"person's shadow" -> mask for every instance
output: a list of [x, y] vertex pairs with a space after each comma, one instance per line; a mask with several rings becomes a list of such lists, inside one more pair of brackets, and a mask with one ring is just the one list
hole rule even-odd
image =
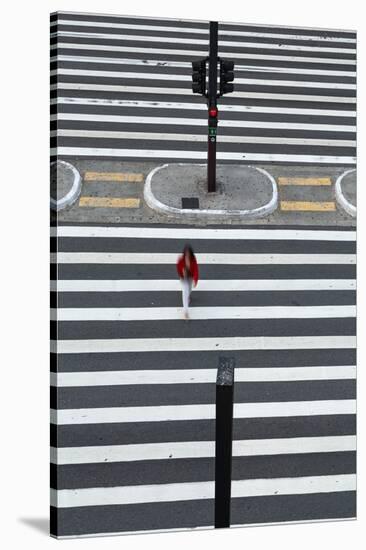
[[18, 521], [40, 532], [45, 535], [49, 536], [49, 519], [47, 518], [28, 517], [26, 518], [18, 518]]

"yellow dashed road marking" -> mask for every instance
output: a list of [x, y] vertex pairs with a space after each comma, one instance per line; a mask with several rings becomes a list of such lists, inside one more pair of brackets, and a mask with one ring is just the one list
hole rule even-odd
[[319, 178], [302, 178], [300, 177], [296, 178], [283, 177], [279, 177], [278, 180], [279, 185], [283, 185], [306, 186], [327, 186], [331, 185], [331, 178], [327, 177]]
[[142, 173], [129, 173], [97, 172], [86, 172], [84, 176], [84, 181], [99, 181], [122, 182], [133, 182], [138, 183], [144, 181], [144, 177]]
[[140, 199], [134, 198], [118, 198], [98, 197], [94, 197], [82, 196], [79, 201], [79, 207], [103, 207], [126, 208], [138, 208], [140, 205]]
[[301, 201], [280, 201], [281, 210], [286, 211], [335, 211], [336, 207], [334, 202], [323, 202]]

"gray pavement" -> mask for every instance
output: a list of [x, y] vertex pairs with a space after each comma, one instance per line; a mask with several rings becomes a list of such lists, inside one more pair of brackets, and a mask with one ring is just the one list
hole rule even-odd
[[235, 165], [218, 165], [216, 172], [216, 191], [207, 193], [207, 166], [195, 164], [168, 164], [153, 171], [146, 180], [144, 195], [145, 201], [153, 210], [177, 217], [181, 217], [184, 222], [188, 217], [197, 220], [207, 219], [211, 221], [241, 219], [260, 217], [270, 214], [277, 206], [277, 185], [271, 176], [260, 168]]

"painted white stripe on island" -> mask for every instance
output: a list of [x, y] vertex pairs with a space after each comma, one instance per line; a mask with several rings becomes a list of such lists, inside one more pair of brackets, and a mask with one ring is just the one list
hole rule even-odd
[[[264, 280], [242, 280], [238, 279], [230, 280], [204, 280], [200, 279], [197, 289], [200, 292], [257, 291], [310, 291], [315, 290], [319, 291], [324, 290], [356, 290], [356, 281], [352, 279], [306, 279], [302, 280], [290, 279], [276, 280], [272, 279]], [[50, 282], [50, 290], [61, 292], [170, 292], [179, 292], [181, 289], [180, 281], [176, 280], [80, 280], [74, 280], [58, 279], [60, 280]]]
[[[87, 138], [110, 139], [124, 139], [128, 140], [133, 139], [141, 140], [174, 141], [207, 142], [207, 136], [196, 134], [179, 134], [167, 133], [163, 134], [157, 133], [135, 132], [101, 131], [85, 130], [63, 129], [58, 129], [50, 132], [50, 137], [74, 137]], [[221, 136], [219, 138], [220, 143], [248, 143], [297, 145], [339, 147], [356, 147], [356, 140], [351, 140], [304, 139], [302, 138], [256, 137], [234, 136]]]
[[[159, 406], [131, 407], [92, 408], [51, 410], [51, 423], [59, 425], [114, 423], [154, 422], [188, 420], [207, 420], [215, 418], [215, 404], [199, 404], [197, 405]], [[343, 400], [302, 401], [286, 402], [234, 403], [234, 418], [256, 418], [279, 417], [306, 416], [333, 415], [356, 414], [356, 401], [351, 399]]]
[[[210, 499], [214, 499], [214, 482], [195, 482], [191, 483], [179, 483], [100, 488], [51, 490], [51, 505], [60, 508], [67, 508], [87, 506], [125, 505], [129, 504], [184, 501]], [[288, 478], [256, 479], [232, 481], [232, 487], [231, 498], [239, 498], [278, 495], [326, 493], [356, 490], [356, 474], [345, 474], [343, 475], [315, 476]]]
[[[94, 114], [72, 113], [57, 113], [57, 115], [51, 115], [51, 121], [61, 120], [70, 121], [107, 122], [112, 122], [136, 124], [151, 124], [162, 125], [166, 124], [171, 125], [206, 126], [207, 122], [204, 118], [186, 118], [152, 117]], [[307, 129], [316, 131], [343, 132], [355, 132], [357, 128], [353, 125], [310, 124], [303, 123], [271, 122], [239, 120], [222, 120], [219, 124], [223, 127], [257, 128], [280, 129]]]
[[[196, 253], [198, 264], [219, 265], [327, 265], [331, 264], [336, 265], [352, 265], [356, 263], [356, 255], [352, 254], [254, 254]], [[66, 264], [117, 264], [126, 265], [130, 264], [135, 265], [171, 265], [175, 266], [177, 258], [177, 254], [169, 253], [135, 253], [71, 252], [59, 252], [50, 254], [51, 259], [51, 263]]]
[[[141, 30], [150, 30], [167, 33], [171, 32], [176, 33], [203, 34], [207, 34], [207, 29], [203, 28], [150, 25], [138, 24], [114, 23], [78, 20], [68, 20], [58, 19], [57, 23], [51, 23], [51, 27], [58, 25], [76, 26], [81, 27], [109, 28], [118, 29]], [[314, 35], [309, 35], [278, 33], [274, 33], [243, 31], [234, 31], [230, 29], [226, 30], [221, 26], [226, 24], [220, 22], [221, 28], [219, 35], [278, 38], [308, 41], [320, 41], [326, 43], [338, 42], [349, 43], [356, 43], [356, 40], [352, 38], [326, 36], [317, 34], [318, 29], [314, 29]], [[275, 31], [275, 27], [269, 27]], [[298, 28], [300, 34], [302, 28]]]
[[165, 239], [186, 239], [190, 240], [194, 239], [235, 240], [303, 240], [326, 241], [356, 241], [356, 232], [353, 230], [334, 230], [286, 229], [214, 229], [198, 228], [150, 227], [90, 226], [85, 225], [79, 226], [59, 225], [51, 228], [51, 236], [66, 237], [99, 237]]
[[[124, 58], [98, 57], [70, 55], [59, 54], [51, 56], [50, 61], [66, 61], [84, 63], [103, 63], [104, 66], [108, 64], [117, 64], [150, 67], [161, 67], [161, 61], [156, 60]], [[238, 74], [241, 72], [245, 73], [249, 71], [254, 72], [268, 72], [275, 73], [298, 74], [307, 74], [313, 76], [319, 75], [326, 76], [343, 76], [356, 77], [356, 72], [346, 71], [319, 70], [296, 68], [290, 68], [263, 66], [252, 66], [235, 64], [235, 70]], [[164, 67], [175, 68], [192, 68], [191, 63], [179, 61], [164, 61]], [[326, 81], [324, 84], [328, 84]]]
[[295, 336], [287, 337], [260, 336], [256, 337], [227, 337], [205, 338], [137, 338], [133, 339], [125, 338], [121, 339], [63, 340], [51, 341], [51, 352], [64, 354], [73, 353], [133, 353], [175, 351], [209, 351], [263, 349], [349, 349], [356, 348], [356, 336]]
[[[203, 57], [207, 56], [207, 51], [199, 51], [192, 49], [182, 50], [184, 49], [165, 49], [142, 47], [113, 46], [102, 44], [83, 44], [63, 42], [60, 39], [57, 43], [50, 46], [50, 50], [63, 49], [79, 50], [98, 51], [109, 51], [130, 53], [159, 54], [175, 56], [190, 56], [194, 57], [198, 56]], [[327, 65], [335, 64], [336, 65], [356, 65], [356, 59], [343, 59], [322, 57], [318, 57], [266, 55], [253, 53], [225, 52], [225, 58], [232, 59], [250, 59], [274, 61], [296, 62], [305, 63], [311, 63], [315, 64], [320, 63]]]
[[[209, 37], [205, 32], [207, 38], [201, 39], [197, 38], [193, 40], [189, 38], [183, 38], [171, 36], [155, 36], [147, 34], [141, 35], [118, 34], [90, 32], [78, 32], [58, 30], [50, 34], [50, 38], [58, 37], [60, 42], [62, 38], [89, 39], [95, 39], [99, 40], [104, 39], [109, 41], [116, 40], [127, 42], [148, 42], [152, 44], [156, 42], [160, 44], [181, 44], [189, 47], [191, 45], [201, 45], [208, 48], [209, 42]], [[299, 52], [316, 52], [321, 53], [348, 54], [355, 56], [357, 49], [337, 47], [325, 47], [297, 45], [281, 43], [282, 44], [261, 42], [230, 41], [220, 38], [220, 47], [229, 47], [237, 49], [235, 53], [243, 49], [272, 50], [275, 55], [279, 51], [286, 51], [291, 55], [295, 55]], [[302, 56], [299, 56], [300, 61]]]
[[[264, 319], [268, 320], [275, 319], [315, 319], [338, 318], [352, 318], [356, 316], [356, 306], [352, 305], [300, 306], [225, 306], [203, 307], [190, 307], [190, 320], [224, 319]], [[114, 308], [93, 307], [73, 308], [63, 308], [51, 309], [51, 320], [64, 321], [128, 321], [146, 321], [181, 320], [183, 316], [182, 307]]]
[[[184, 384], [215, 383], [217, 374], [216, 369], [166, 369], [164, 370], [111, 371], [66, 372], [50, 373], [50, 382], [53, 387], [82, 387], [127, 385]], [[291, 381], [352, 379], [356, 378], [356, 366], [317, 366], [305, 367], [235, 368], [235, 382], [278, 382]]]
[[[213, 458], [215, 454], [215, 441], [188, 441], [186, 442], [171, 442], [124, 445], [73, 447], [59, 448], [51, 447], [51, 463], [60, 465], [142, 461], [143, 460], [161, 460], [203, 458]], [[284, 438], [278, 439], [234, 440], [232, 452], [234, 457], [251, 456], [261, 456], [289, 454], [347, 452], [356, 450], [356, 436], [350, 435], [349, 436]]]

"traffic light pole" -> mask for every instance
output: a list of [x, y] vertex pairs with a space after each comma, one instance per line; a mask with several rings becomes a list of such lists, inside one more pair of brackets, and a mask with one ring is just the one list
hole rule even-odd
[[[217, 75], [218, 53], [218, 22], [210, 22], [209, 25], [210, 36], [209, 53], [209, 67], [208, 90], [208, 192], [216, 192], [216, 145], [217, 123]], [[211, 115], [215, 112], [215, 116]]]

